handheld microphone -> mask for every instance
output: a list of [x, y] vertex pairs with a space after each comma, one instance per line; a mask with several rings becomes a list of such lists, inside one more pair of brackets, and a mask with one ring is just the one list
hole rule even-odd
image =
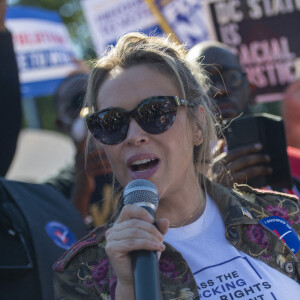
[[[159, 274], [159, 269], [157, 255], [156, 251], [140, 250], [132, 251], [131, 254], [134, 276], [134, 284], [135, 300], [160, 300], [161, 298]], [[142, 179], [138, 179], [130, 182], [125, 188], [123, 194], [124, 200], [124, 204], [132, 204], [140, 206], [146, 209], [155, 219], [155, 212], [158, 206], [159, 199], [158, 196], [158, 192], [154, 184], [147, 180]]]

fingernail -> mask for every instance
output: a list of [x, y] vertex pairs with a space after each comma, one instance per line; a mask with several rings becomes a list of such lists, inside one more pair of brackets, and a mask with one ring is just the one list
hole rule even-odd
[[148, 218], [149, 223], [153, 223], [151, 224], [155, 225], [155, 220], [153, 216], [149, 214], [148, 215], [147, 220]]
[[161, 243], [159, 248], [161, 251], [165, 250], [166, 247], [165, 246], [163, 243]]
[[161, 235], [160, 234], [159, 239], [162, 243], [164, 239], [164, 237], [165, 236]]
[[272, 174], [273, 173], [273, 169], [269, 167], [268, 170], [269, 174]]
[[267, 161], [270, 162], [271, 161], [271, 157], [268, 155], [266, 155], [264, 156]]

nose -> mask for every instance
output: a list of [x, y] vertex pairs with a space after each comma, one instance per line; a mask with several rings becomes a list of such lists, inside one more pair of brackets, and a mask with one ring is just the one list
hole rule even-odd
[[130, 122], [127, 134], [126, 141], [129, 144], [134, 145], [138, 145], [143, 144], [148, 142], [149, 138], [149, 134], [144, 131], [139, 125], [136, 121], [136, 120], [132, 118]]

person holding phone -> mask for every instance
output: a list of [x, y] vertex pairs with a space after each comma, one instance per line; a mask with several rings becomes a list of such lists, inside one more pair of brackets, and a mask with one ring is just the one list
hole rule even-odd
[[[124, 204], [124, 195], [120, 197], [114, 219], [103, 226], [97, 228], [68, 251], [55, 263], [55, 299], [135, 299], [132, 259], [132, 252], [137, 250], [156, 251], [159, 259], [160, 294], [162, 299], [228, 299], [233, 298], [246, 299], [258, 297], [265, 299], [296, 299], [300, 292], [299, 254], [300, 210], [299, 204], [294, 196], [271, 192], [261, 192], [246, 186], [238, 186], [234, 189], [223, 186], [211, 178], [213, 156], [210, 146], [217, 141], [217, 125], [213, 102], [207, 93], [211, 87], [203, 71], [198, 71], [186, 61], [186, 51], [183, 45], [172, 42], [171, 37], [156, 37], [133, 32], [123, 36], [99, 60], [91, 72], [86, 98], [89, 109], [86, 121], [92, 139], [101, 144], [111, 164], [114, 174], [123, 188], [136, 179], [146, 179], [156, 186], [159, 198], [155, 224], [153, 217], [143, 208], [136, 205]], [[295, 246], [287, 240], [285, 244], [268, 226], [269, 217], [281, 226], [280, 233], [289, 228]], [[285, 218], [279, 219], [275, 212], [279, 204], [286, 213]]]
[[[251, 93], [251, 86], [237, 56], [230, 47], [217, 41], [207, 41], [199, 43], [190, 49], [186, 59], [195, 65], [205, 69], [213, 85], [211, 92], [215, 102], [219, 108], [219, 112], [222, 122], [228, 120], [227, 124], [238, 119], [251, 114], [251, 108], [255, 103]], [[258, 178], [264, 178], [273, 174], [274, 170], [271, 163], [271, 155], [263, 149], [263, 145], [260, 141], [256, 142], [251, 141], [248, 145], [237, 146], [231, 149], [227, 148], [224, 139], [220, 139], [216, 153], [221, 153], [218, 157], [223, 159], [226, 166], [231, 176], [230, 185], [237, 183], [247, 183], [247, 181], [257, 182], [254, 187], [263, 188], [262, 183], [266, 181]], [[239, 135], [249, 136], [253, 129], [250, 125]], [[288, 160], [286, 160], [286, 168], [289, 169]], [[289, 184], [284, 188], [291, 188]]]

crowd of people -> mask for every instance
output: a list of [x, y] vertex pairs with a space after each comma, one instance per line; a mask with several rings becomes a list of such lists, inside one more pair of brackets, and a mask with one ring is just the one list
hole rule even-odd
[[[169, 37], [156, 37], [134, 32], [126, 34], [91, 67], [78, 62], [78, 69], [63, 80], [53, 96], [57, 129], [72, 138], [76, 151], [74, 161], [41, 184], [31, 184], [6, 180], [5, 176], [13, 158], [22, 122], [21, 96], [16, 59], [13, 49], [12, 37], [4, 23], [6, 1], [0, 0], [0, 107], [0, 237], [1, 245], [0, 272], [1, 276], [0, 293], [2, 299], [136, 299], [134, 275], [133, 253], [140, 250], [157, 252], [159, 299], [297, 299], [300, 291], [300, 192], [300, 80], [294, 82], [285, 92], [282, 101], [282, 117], [285, 128], [288, 162], [287, 168], [291, 171], [291, 184], [284, 187], [247, 185], [254, 179], [273, 175], [271, 158], [260, 142], [247, 144], [233, 149], [228, 148], [223, 130], [233, 120], [251, 115], [255, 103], [247, 77], [236, 54], [227, 46], [215, 41], [201, 42], [189, 50]], [[125, 201], [124, 188], [135, 179], [146, 179], [155, 185], [159, 199], [154, 218], [142, 207]]]
[[[219, 113], [223, 120], [234, 120], [251, 114], [251, 107], [255, 106], [255, 101], [252, 95], [250, 84], [236, 54], [227, 45], [214, 41], [207, 41], [196, 45], [190, 50], [187, 56], [187, 60], [194, 64], [204, 67], [213, 84], [212, 95], [219, 109]], [[265, 186], [260, 185], [260, 181], [256, 179], [267, 176], [272, 176], [272, 171], [271, 158], [268, 152], [264, 150], [261, 141], [254, 142], [231, 149], [226, 148], [226, 142], [221, 138], [216, 152], [220, 152], [219, 158], [223, 159], [231, 177], [231, 183], [244, 183], [251, 182], [253, 187], [260, 188]], [[300, 186], [299, 175], [295, 169], [299, 169], [299, 143], [299, 134], [300, 112], [296, 93], [299, 86], [298, 80], [287, 89], [285, 94], [282, 107], [285, 126], [285, 133], [288, 147], [287, 148], [287, 153], [290, 159], [286, 161], [286, 169], [290, 165], [293, 178], [290, 185], [268, 187], [290, 193], [300, 196]], [[249, 127], [244, 129], [243, 135], [248, 136], [254, 128]], [[273, 126], [272, 130], [276, 130]]]
[[0, 299], [41, 299], [54, 300], [52, 265], [67, 249], [88, 232], [82, 217], [70, 201], [57, 190], [47, 184], [33, 184], [8, 180], [4, 178], [14, 157], [19, 133], [21, 129], [22, 119], [22, 111], [20, 87], [16, 57], [14, 53], [12, 35], [5, 26], [6, 1], [0, 0], [0, 102], [1, 106], [0, 113], [0, 205]]

